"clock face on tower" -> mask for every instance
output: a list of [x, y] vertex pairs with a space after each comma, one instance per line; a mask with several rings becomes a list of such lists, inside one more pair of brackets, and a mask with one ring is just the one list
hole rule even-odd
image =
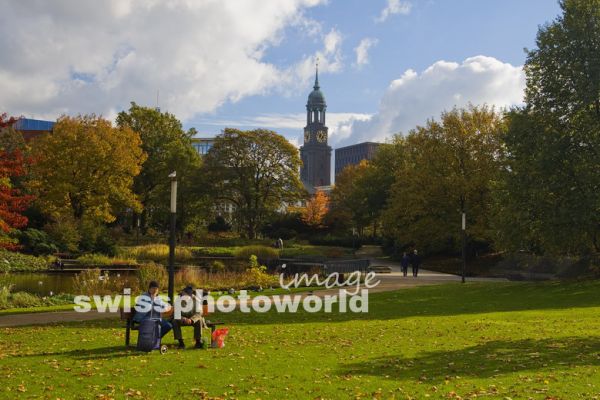
[[320, 130], [318, 131], [317, 132], [317, 140], [322, 143], [326, 142], [327, 138], [327, 135], [325, 131], [324, 130]]
[[305, 142], [309, 142], [310, 140], [310, 131], [306, 129], [305, 128], [304, 135]]

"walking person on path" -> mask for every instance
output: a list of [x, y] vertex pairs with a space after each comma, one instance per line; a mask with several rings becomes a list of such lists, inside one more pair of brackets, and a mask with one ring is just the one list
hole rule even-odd
[[421, 262], [420, 256], [418, 254], [417, 250], [415, 249], [411, 258], [413, 277], [417, 277], [418, 275], [419, 269]]
[[403, 256], [400, 262], [401, 263], [401, 267], [403, 274], [404, 277], [407, 277], [408, 267], [410, 263], [410, 258], [405, 251], [403, 254]]

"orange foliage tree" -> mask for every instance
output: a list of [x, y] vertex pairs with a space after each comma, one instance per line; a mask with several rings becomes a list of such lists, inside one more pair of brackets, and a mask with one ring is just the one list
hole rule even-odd
[[301, 216], [302, 221], [306, 224], [313, 227], [318, 227], [322, 225], [324, 218], [328, 211], [329, 207], [329, 196], [322, 191], [317, 191], [313, 197], [307, 202], [306, 206], [302, 209]]

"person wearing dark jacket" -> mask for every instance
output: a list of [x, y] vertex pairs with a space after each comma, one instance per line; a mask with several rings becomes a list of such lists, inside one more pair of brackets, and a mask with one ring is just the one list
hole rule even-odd
[[403, 254], [403, 256], [400, 262], [401, 263], [401, 267], [403, 274], [404, 277], [408, 276], [407, 275], [408, 267], [410, 263], [410, 258], [405, 251]]
[[421, 262], [420, 256], [418, 254], [417, 250], [415, 249], [411, 258], [413, 277], [417, 277], [418, 275], [419, 269]]
[[204, 348], [204, 343], [202, 339], [202, 329], [205, 325], [202, 312], [202, 299], [199, 299], [195, 294], [192, 286], [187, 286], [181, 293], [181, 297], [192, 302], [193, 306], [192, 310], [187, 312], [181, 312], [181, 318], [172, 320], [174, 336], [178, 343], [178, 349], [185, 349], [185, 344], [183, 340], [181, 326], [193, 326], [194, 330], [195, 348], [198, 349]]

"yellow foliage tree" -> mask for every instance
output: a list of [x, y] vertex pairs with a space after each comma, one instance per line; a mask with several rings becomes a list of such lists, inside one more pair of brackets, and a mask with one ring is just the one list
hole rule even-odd
[[35, 161], [28, 184], [32, 192], [37, 195], [37, 202], [42, 211], [51, 218], [71, 218], [98, 223], [108, 223], [114, 221], [116, 212], [125, 208], [138, 210], [142, 207], [132, 190], [133, 178], [139, 174], [147, 155], [142, 151], [140, 135], [128, 128], [114, 128], [110, 121], [94, 115], [73, 117], [62, 116], [55, 125], [52, 133], [32, 142], [32, 156]]
[[383, 219], [387, 233], [402, 244], [412, 244], [430, 251], [455, 250], [459, 248], [461, 240], [461, 214], [466, 212], [468, 238], [490, 243], [491, 230], [490, 226], [492, 191], [500, 176], [503, 148], [500, 138], [505, 130], [503, 118], [493, 108], [469, 106], [465, 109], [455, 109], [442, 113], [440, 121], [429, 120], [425, 126], [419, 126], [408, 134], [404, 140], [398, 142], [396, 146], [402, 146], [402, 158]]
[[329, 196], [322, 191], [317, 191], [311, 198], [307, 203], [305, 207], [301, 211], [301, 218], [303, 222], [310, 226], [317, 227], [321, 226], [323, 222], [324, 218], [328, 211], [329, 207]]

